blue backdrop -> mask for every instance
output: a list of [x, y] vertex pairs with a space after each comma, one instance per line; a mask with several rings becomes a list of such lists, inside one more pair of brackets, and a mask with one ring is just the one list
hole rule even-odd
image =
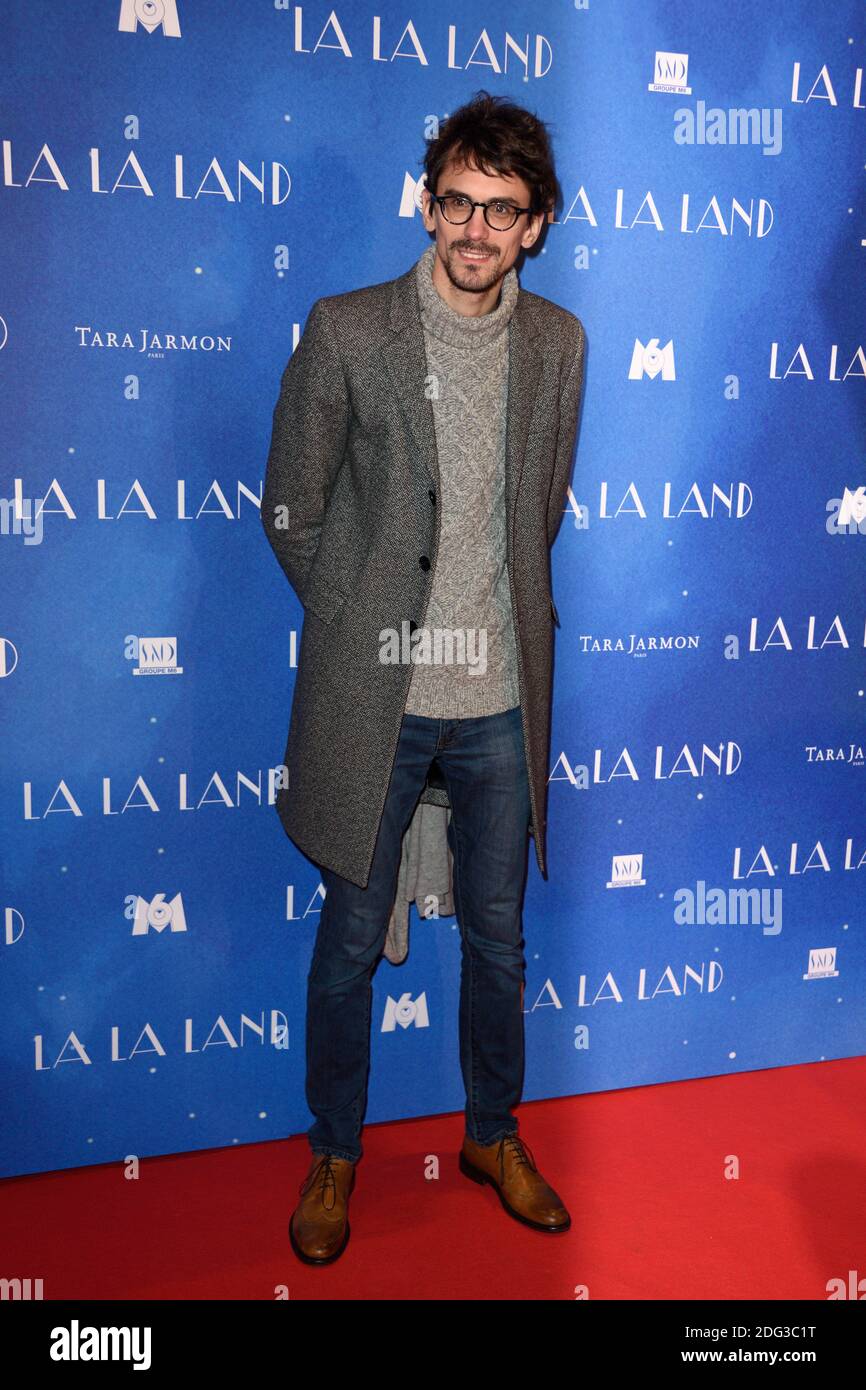
[[[551, 126], [564, 201], [520, 281], [580, 315], [588, 334], [586, 395], [568, 510], [552, 554], [557, 629], [549, 811], [549, 881], [530, 858], [526, 906], [526, 1100], [861, 1054], [866, 1036], [864, 985], [866, 591], [864, 17], [860, 2], [732, 0], [723, 10], [670, 0], [337, 3], [208, 0], [20, 0], [4, 7], [0, 273], [2, 841], [4, 1176], [283, 1136], [304, 1131], [304, 986], [323, 894], [317, 871], [286, 839], [273, 805], [273, 776], [285, 745], [302, 611], [264, 538], [258, 513], [278, 380], [315, 299], [400, 275], [429, 244], [417, 209], [423, 147], [444, 117], [482, 87], [529, 105]], [[376, 972], [368, 1122], [458, 1110], [464, 1103], [457, 1048], [459, 934], [454, 917], [421, 922], [413, 907], [409, 961]], [[389, 999], [418, 1004], [408, 1025], [386, 1029]]]

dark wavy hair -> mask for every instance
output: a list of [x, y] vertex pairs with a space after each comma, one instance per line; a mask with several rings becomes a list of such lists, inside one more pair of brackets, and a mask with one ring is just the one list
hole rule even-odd
[[531, 189], [531, 211], [547, 213], [554, 210], [561, 191], [555, 172], [553, 156], [547, 127], [538, 117], [502, 96], [492, 95], [482, 90], [445, 120], [437, 138], [429, 143], [423, 160], [427, 187], [435, 195], [438, 180], [446, 163], [453, 157], [460, 165], [477, 168], [487, 175], [517, 176]]

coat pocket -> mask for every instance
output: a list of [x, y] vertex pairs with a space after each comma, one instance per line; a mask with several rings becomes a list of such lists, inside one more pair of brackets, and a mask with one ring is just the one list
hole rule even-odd
[[347, 597], [343, 592], [335, 588], [320, 576], [314, 575], [305, 587], [302, 599], [305, 610], [309, 609], [322, 621], [326, 623], [331, 622], [345, 602]]

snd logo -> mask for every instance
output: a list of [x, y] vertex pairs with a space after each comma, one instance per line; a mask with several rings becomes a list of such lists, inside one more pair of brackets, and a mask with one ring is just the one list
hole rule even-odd
[[5, 678], [14, 672], [18, 664], [18, 652], [14, 643], [8, 638], [0, 637], [0, 678]]
[[181, 33], [176, 0], [121, 0], [121, 6], [118, 30], [122, 32], [135, 32], [139, 25], [150, 33], [161, 26], [164, 37], [180, 37]]

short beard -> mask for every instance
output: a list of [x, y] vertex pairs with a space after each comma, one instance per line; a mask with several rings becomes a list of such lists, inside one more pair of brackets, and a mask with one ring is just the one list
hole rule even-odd
[[[450, 247], [448, 255], [448, 259], [443, 261], [444, 268], [451, 283], [459, 290], [469, 293], [485, 293], [504, 277], [499, 268], [499, 254], [494, 254], [491, 259], [490, 270], [490, 278], [483, 281], [477, 277], [470, 279], [470, 283], [466, 284], [455, 278], [455, 274], [452, 270], [450, 263], [452, 257], [456, 258], [459, 253], [455, 247]], [[472, 277], [474, 272], [463, 268], [462, 263], [460, 267], [465, 275]]]

